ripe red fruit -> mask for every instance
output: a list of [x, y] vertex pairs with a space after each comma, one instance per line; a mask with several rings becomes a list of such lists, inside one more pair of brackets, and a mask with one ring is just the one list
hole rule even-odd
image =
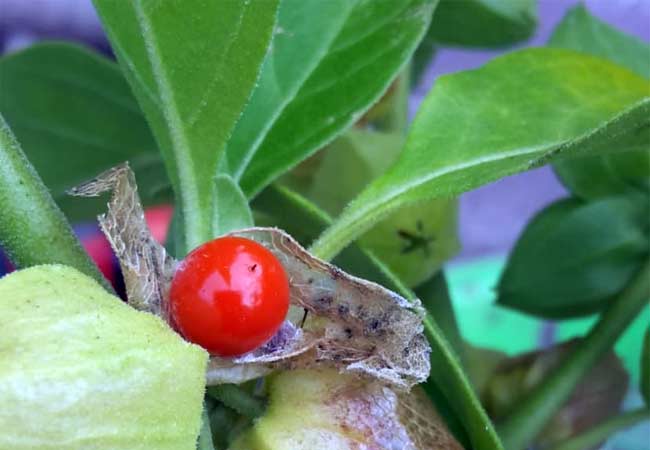
[[270, 339], [278, 330], [285, 318], [289, 307], [289, 285], [287, 276], [280, 262], [268, 249], [254, 241], [238, 237], [222, 237], [203, 244], [188, 254], [174, 274], [170, 291], [170, 309], [173, 323], [185, 338], [205, 348], [212, 354], [224, 357], [238, 356], [258, 348]]

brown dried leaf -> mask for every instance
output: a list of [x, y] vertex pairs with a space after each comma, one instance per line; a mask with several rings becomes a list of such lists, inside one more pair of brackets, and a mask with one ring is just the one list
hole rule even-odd
[[[354, 277], [331, 265], [312, 256], [284, 231], [270, 228], [249, 228], [230, 233], [257, 241], [272, 251], [282, 264], [289, 276], [292, 312], [275, 336], [261, 348], [237, 358], [211, 358], [207, 374], [207, 384], [240, 383], [265, 374], [276, 368], [291, 369], [318, 367], [333, 367], [342, 372], [361, 374], [406, 389], [427, 379], [430, 369], [429, 354], [430, 348], [423, 333], [422, 310], [419, 302], [412, 303], [377, 284]], [[169, 287], [177, 263], [152, 236], [146, 224], [133, 173], [127, 164], [123, 164], [72, 190], [71, 195], [94, 196], [113, 190], [107, 213], [99, 217], [99, 221], [120, 262], [124, 275], [129, 303], [136, 308], [150, 312], [170, 321], [167, 304]], [[304, 327], [299, 326], [303, 308], [311, 313]]]
[[138, 309], [158, 315], [168, 321], [167, 298], [170, 283], [177, 263], [152, 236], [144, 218], [144, 212], [138, 194], [134, 175], [128, 164], [128, 162], [106, 171], [89, 181], [68, 191], [71, 196], [94, 197], [108, 191], [112, 191], [107, 213], [98, 217], [100, 226], [110, 243], [119, 261], [124, 278], [129, 304]]
[[[613, 350], [604, 355], [597, 365], [591, 370], [574, 390], [571, 396], [540, 434], [535, 443], [542, 447], [552, 446], [571, 437], [582, 433], [596, 425], [618, 414], [628, 388], [628, 375], [620, 360]], [[482, 400], [493, 419], [498, 420], [508, 415], [517, 401], [524, 397], [547, 377], [576, 345], [579, 340], [574, 339], [544, 350], [531, 352], [503, 360], [487, 384]]]

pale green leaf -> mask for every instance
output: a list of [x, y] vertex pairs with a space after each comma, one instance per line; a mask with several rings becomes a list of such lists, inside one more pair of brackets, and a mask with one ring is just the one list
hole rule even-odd
[[212, 180], [227, 140], [253, 89], [271, 38], [277, 11], [277, 0], [248, 2], [230, 1], [215, 2], [200, 0], [162, 2], [143, 0], [122, 1], [96, 0], [95, 5], [123, 70], [155, 134], [182, 209], [188, 245], [190, 249], [211, 238]]
[[385, 174], [374, 181], [351, 203], [338, 220], [311, 248], [320, 257], [327, 260], [391, 211], [407, 203], [438, 197], [453, 196], [508, 175], [537, 167], [559, 157], [599, 152], [648, 149], [650, 121], [650, 84], [630, 71], [600, 59], [566, 50], [554, 49], [525, 49], [496, 59], [482, 68], [441, 77], [427, 97], [412, 125], [405, 147], [398, 160]]
[[[435, 0], [410, 0], [398, 1], [367, 0], [356, 3], [324, 56], [271, 126], [241, 178], [242, 188], [249, 197], [254, 195], [275, 178], [324, 145], [361, 117], [364, 112], [381, 96], [406, 63], [426, 30], [435, 4]], [[293, 57], [300, 60], [302, 53], [296, 53]], [[321, 20], [320, 13], [313, 20]]]
[[0, 448], [16, 450], [116, 450], [194, 450], [199, 429], [208, 355], [205, 351], [181, 338], [156, 316], [133, 309], [118, 298], [109, 294], [93, 280], [66, 266], [37, 266], [13, 273], [0, 280], [0, 371]]

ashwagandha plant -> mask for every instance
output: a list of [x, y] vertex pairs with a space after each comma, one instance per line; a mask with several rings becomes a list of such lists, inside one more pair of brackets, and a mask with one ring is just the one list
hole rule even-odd
[[[66, 43], [43, 43], [0, 59], [0, 243], [18, 270], [0, 282], [0, 449], [267, 449], [362, 448], [516, 450], [534, 445], [564, 450], [592, 448], [617, 431], [648, 418], [649, 348], [647, 335], [643, 352], [641, 387], [646, 407], [618, 413], [627, 378], [611, 348], [647, 303], [650, 293], [649, 244], [650, 164], [650, 47], [600, 22], [580, 6], [569, 12], [545, 47], [510, 51], [480, 68], [439, 77], [410, 124], [407, 120], [407, 95], [438, 46], [505, 47], [527, 39], [535, 29], [534, 1], [368, 0], [124, 1], [94, 0], [118, 63]], [[551, 205], [532, 220], [512, 252], [497, 289], [497, 304], [544, 318], [561, 319], [598, 313], [598, 320], [586, 336], [546, 351], [510, 358], [467, 345], [458, 330], [441, 265], [457, 250], [455, 196], [494, 180], [550, 163], [572, 196]], [[252, 353], [219, 356], [179, 337], [179, 316], [168, 291], [180, 264], [216, 283], [224, 277], [201, 263], [182, 262], [189, 252], [223, 235], [256, 241], [245, 257], [282, 263], [290, 298], [272, 300], [271, 308], [289, 308], [284, 322], [271, 323], [272, 340], [255, 335]], [[121, 302], [81, 248], [66, 220], [90, 219], [101, 212], [100, 222], [121, 263], [129, 303]], [[175, 211], [165, 248], [152, 238], [143, 219], [143, 206], [173, 202]], [[237, 353], [251, 327], [244, 325], [221, 350]], [[282, 292], [284, 280], [277, 272], [267, 286], [245, 292]], [[233, 328], [243, 312], [229, 313], [217, 310]], [[111, 190], [110, 203], [70, 195], [96, 196]], [[190, 280], [178, 290], [197, 293]], [[232, 265], [254, 273], [258, 265]], [[192, 324], [205, 318], [194, 310]], [[225, 249], [208, 258], [227, 257]], [[614, 386], [602, 382], [613, 373]]]

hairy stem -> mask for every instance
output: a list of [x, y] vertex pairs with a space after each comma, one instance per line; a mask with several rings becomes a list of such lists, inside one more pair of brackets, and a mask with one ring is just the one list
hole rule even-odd
[[0, 116], [0, 245], [7, 253], [11, 261], [20, 268], [43, 264], [62, 264], [70, 266], [94, 278], [112, 293], [112, 288], [90, 259], [75, 236], [69, 224], [63, 214], [55, 203], [46, 187], [26, 157], [2, 115]]

